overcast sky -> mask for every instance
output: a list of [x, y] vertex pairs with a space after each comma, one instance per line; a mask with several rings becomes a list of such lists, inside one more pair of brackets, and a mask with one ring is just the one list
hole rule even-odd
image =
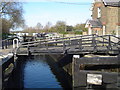
[[53, 26], [56, 22], [57, 21], [66, 21], [67, 25], [73, 25], [73, 26], [79, 23], [85, 23], [87, 19], [90, 19], [91, 17], [91, 10], [90, 12], [91, 5], [93, 0], [38, 0], [40, 1], [36, 0], [29, 0], [29, 2], [27, 2], [27, 0], [26, 1], [23, 5], [24, 11], [24, 17], [26, 25], [34, 27], [38, 22], [42, 24], [43, 26], [46, 25], [47, 22], [51, 22]]

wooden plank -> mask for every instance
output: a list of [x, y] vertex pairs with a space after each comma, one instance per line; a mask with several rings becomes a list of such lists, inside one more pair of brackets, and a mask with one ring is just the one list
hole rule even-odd
[[120, 63], [120, 59], [117, 57], [85, 57], [77, 59], [77, 61], [76, 62], [80, 64], [85, 64], [98, 65], [104, 65], [111, 64], [112, 65], [113, 64], [120, 65], [119, 61]]

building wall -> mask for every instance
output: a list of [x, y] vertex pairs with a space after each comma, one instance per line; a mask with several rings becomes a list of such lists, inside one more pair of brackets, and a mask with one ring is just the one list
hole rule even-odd
[[117, 27], [118, 25], [117, 26], [118, 20], [118, 7], [107, 7], [107, 19], [106, 30], [106, 34], [115, 34], [116, 32]]
[[117, 31], [117, 36], [119, 36], [120, 38], [120, 6], [118, 9], [118, 21], [117, 26], [118, 24], [117, 28], [116, 33]]
[[[105, 34], [115, 34], [113, 33], [118, 34], [120, 33], [120, 30], [118, 30], [118, 26], [120, 26], [120, 19], [119, 21], [120, 15], [120, 7], [105, 6], [103, 2], [98, 2], [94, 3], [94, 5], [92, 13], [92, 18], [95, 19], [99, 19], [101, 22], [104, 27], [105, 25]], [[101, 12], [101, 16], [102, 17], [98, 18], [98, 7], [100, 7]], [[98, 32], [101, 33], [99, 34], [103, 33], [103, 30], [102, 30]]]
[[[107, 14], [106, 10], [107, 12], [106, 8], [102, 2], [96, 2], [94, 5], [92, 13], [92, 19], [99, 19], [104, 26], [106, 26], [107, 18], [106, 19], [107, 15]], [[98, 18], [98, 8], [100, 8], [101, 12], [101, 17]], [[98, 30], [98, 34], [101, 35], [103, 35], [103, 30]], [[95, 33], [97, 31], [92, 31]]]

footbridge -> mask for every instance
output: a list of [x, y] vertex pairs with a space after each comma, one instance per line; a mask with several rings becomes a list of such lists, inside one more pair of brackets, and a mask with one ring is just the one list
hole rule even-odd
[[102, 36], [94, 35], [83, 35], [85, 36], [81, 36], [69, 37], [63, 38], [49, 39], [48, 41], [48, 39], [36, 41], [27, 42], [21, 43], [17, 49], [16, 50], [16, 54], [19, 55], [27, 55], [31, 54], [31, 55], [43, 53], [46, 54], [57, 54], [55, 53], [64, 54], [115, 54], [113, 55], [118, 54], [120, 53], [120, 38], [113, 35], [106, 35]]

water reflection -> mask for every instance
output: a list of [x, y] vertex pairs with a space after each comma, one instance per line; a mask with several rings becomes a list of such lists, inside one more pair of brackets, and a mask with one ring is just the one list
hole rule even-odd
[[52, 72], [49, 65], [48, 64], [45, 57], [43, 56], [35, 56], [31, 58], [27, 58], [29, 59], [25, 62], [24, 73], [24, 88], [62, 88], [60, 82], [58, 82], [56, 77], [55, 76]]

